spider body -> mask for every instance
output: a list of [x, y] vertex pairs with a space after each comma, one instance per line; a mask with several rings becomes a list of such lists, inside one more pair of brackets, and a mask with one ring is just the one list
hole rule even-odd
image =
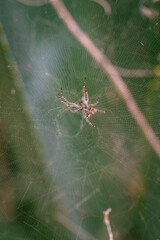
[[[69, 102], [63, 95], [62, 88], [61, 89], [61, 96], [59, 93], [58, 96], [59, 98], [62, 103], [69, 108], [69, 111], [73, 113], [76, 113], [80, 111], [82, 112], [83, 117], [90, 126], [95, 127], [89, 120], [90, 117], [97, 112], [104, 113], [108, 112], [106, 111], [108, 110], [101, 110], [94, 108], [99, 102], [99, 97], [96, 102], [92, 104], [89, 104], [89, 100], [88, 93], [86, 87], [86, 77], [84, 80], [84, 84], [82, 90], [82, 101], [78, 103]], [[74, 109], [76, 110], [71, 110]]]

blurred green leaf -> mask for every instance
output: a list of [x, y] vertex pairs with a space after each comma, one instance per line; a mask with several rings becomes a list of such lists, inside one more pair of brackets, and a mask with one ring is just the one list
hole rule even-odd
[[[141, 239], [150, 240], [159, 238], [159, 202], [160, 197], [159, 184], [159, 161], [142, 135], [139, 129], [128, 112], [125, 105], [116, 92], [109, 80], [85, 51], [67, 30], [55, 12], [49, 4], [41, 5], [44, 1], [29, 1], [25, 0], [17, 1], [1, 1], [0, 20], [2, 24], [0, 51], [0, 114], [1, 124], [0, 124], [2, 148], [0, 147], [2, 172], [8, 172], [5, 181], [3, 173], [0, 177], [8, 188], [8, 194], [1, 188], [7, 203], [7, 208], [2, 204], [2, 227], [0, 233], [3, 239], [72, 239], [107, 239], [107, 229], [103, 222], [103, 211], [111, 207], [110, 221], [113, 232], [114, 239]], [[159, 61], [160, 42], [159, 17], [159, 2], [153, 1], [107, 1], [112, 12], [106, 12], [102, 6], [96, 1], [64, 1], [68, 9], [81, 27], [91, 38], [101, 51], [108, 56], [112, 63], [120, 69], [120, 73], [128, 72], [124, 79], [138, 104], [157, 136], [160, 136], [159, 124], [160, 114], [159, 102], [160, 90], [159, 78], [157, 72]], [[109, 110], [105, 115], [97, 114], [90, 119], [97, 128], [93, 129], [83, 120], [81, 114], [71, 114], [59, 100], [58, 95], [62, 86], [65, 97], [70, 101], [75, 102], [81, 101], [84, 76], [87, 78], [87, 88], [91, 102], [95, 102], [98, 96], [101, 100], [96, 108]], [[9, 218], [4, 217], [5, 213]]]

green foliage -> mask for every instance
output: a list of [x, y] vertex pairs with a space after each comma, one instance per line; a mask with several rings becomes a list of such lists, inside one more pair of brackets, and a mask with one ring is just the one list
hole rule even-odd
[[[114, 239], [125, 240], [141, 239], [150, 240], [159, 238], [159, 206], [160, 196], [159, 161], [137, 126], [109, 80], [86, 52], [67, 30], [50, 4], [37, 4], [41, 1], [34, 2], [25, 0], [18, 1], [6, 0], [1, 2], [0, 15], [1, 26], [0, 33], [0, 136], [1, 191], [0, 195], [1, 211], [0, 218], [1, 222], [0, 239], [86, 239], [107, 239], [107, 231], [103, 221], [103, 211], [110, 207], [112, 211], [109, 217], [113, 231]], [[148, 1], [146, 6], [140, 1], [110, 1], [111, 13], [107, 14], [97, 1], [82, 0], [64, 1], [68, 9], [81, 28], [88, 34], [93, 41], [108, 57], [114, 65], [119, 67], [121, 76], [128, 72], [124, 79], [140, 108], [158, 137], [160, 133], [159, 127], [160, 111], [159, 104], [160, 88], [158, 71], [159, 61], [159, 45], [160, 32], [156, 25], [159, 21], [155, 11], [159, 11], [156, 2]], [[61, 86], [65, 97], [70, 101], [75, 102], [81, 101], [84, 76], [87, 78], [87, 88], [91, 102], [95, 102], [98, 96], [101, 100], [96, 108], [109, 110], [105, 115], [97, 114], [90, 119], [97, 128], [91, 128], [82, 118], [81, 114], [72, 114], [60, 103], [58, 96]], [[151, 74], [139, 75], [137, 70], [141, 72], [150, 70]], [[151, 11], [152, 17], [145, 15], [145, 8]]]

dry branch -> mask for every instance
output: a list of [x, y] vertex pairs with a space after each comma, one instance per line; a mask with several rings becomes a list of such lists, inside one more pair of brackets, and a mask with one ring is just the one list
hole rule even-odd
[[110, 213], [112, 209], [110, 208], [109, 208], [105, 211], [103, 211], [104, 217], [104, 222], [107, 228], [108, 233], [109, 237], [109, 240], [113, 240], [113, 234], [111, 228], [109, 217], [109, 213]]

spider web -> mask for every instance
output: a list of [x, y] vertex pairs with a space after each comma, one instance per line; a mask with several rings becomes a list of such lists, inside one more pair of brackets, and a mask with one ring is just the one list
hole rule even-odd
[[[37, 239], [50, 239], [39, 223], [49, 228], [54, 227], [49, 230], [57, 233], [54, 239], [107, 239], [107, 231], [103, 221], [103, 211], [110, 207], [113, 209], [110, 218], [114, 239], [141, 239], [150, 240], [159, 238], [159, 172], [158, 168], [159, 162], [140, 130], [130, 115], [124, 103], [107, 77], [74, 38], [70, 34], [49, 4], [37, 7], [23, 5], [24, 1], [12, 3], [15, 8], [11, 8], [11, 1], [7, 0], [4, 5], [6, 13], [1, 13], [1, 20], [10, 48], [10, 52], [20, 75], [20, 84], [24, 87], [22, 92], [24, 100], [27, 105], [27, 115], [30, 120], [44, 153], [44, 164], [48, 174], [46, 192], [30, 200], [30, 187], [35, 180], [31, 180], [23, 171], [22, 179], [25, 183], [21, 190], [22, 194], [15, 216], [25, 212], [26, 216], [33, 214], [25, 208], [25, 198], [38, 205], [37, 210], [39, 215], [35, 217], [36, 224], [24, 221], [22, 225], [34, 232]], [[141, 110], [157, 136], [160, 137], [159, 123], [160, 115], [159, 105], [160, 95], [160, 81], [157, 75], [159, 50], [159, 31], [157, 26], [159, 19], [158, 1], [106, 1], [111, 11], [106, 11], [101, 1], [84, 1], [65, 1], [67, 7], [80, 26], [90, 37], [102, 52], [107, 55], [115, 67], [117, 67], [125, 82], [128, 86]], [[100, 101], [96, 108], [109, 111], [105, 114], [96, 113], [89, 119], [97, 128], [95, 129], [89, 126], [79, 113], [73, 114], [59, 101], [58, 94], [62, 86], [64, 96], [71, 102], [79, 102], [82, 97], [83, 78], [86, 77], [86, 84], [90, 103], [94, 103], [99, 96]], [[40, 208], [52, 203], [57, 206], [51, 217]], [[12, 115], [15, 119], [10, 127], [16, 129], [17, 125], [16, 115]], [[19, 140], [15, 130], [13, 138], [20, 143], [22, 136]], [[60, 224], [55, 228], [52, 224], [52, 218]], [[26, 239], [32, 239], [32, 237], [25, 233]], [[45, 222], [38, 218], [42, 214]], [[37, 160], [36, 164], [37, 168], [41, 164]], [[5, 96], [11, 100], [12, 96]], [[32, 1], [28, 1], [31, 6]], [[26, 150], [28, 146], [23, 146]]]

